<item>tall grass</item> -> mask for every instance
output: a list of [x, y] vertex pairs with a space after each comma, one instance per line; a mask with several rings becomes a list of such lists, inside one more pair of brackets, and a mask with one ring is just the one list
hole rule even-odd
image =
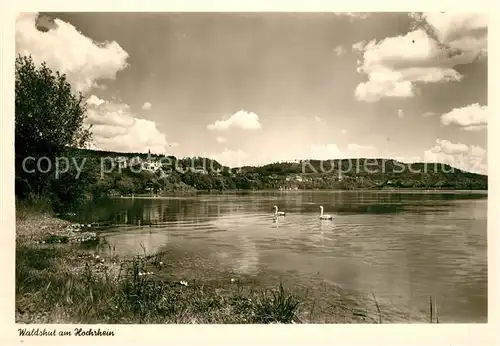
[[26, 219], [29, 216], [45, 214], [52, 214], [52, 203], [48, 197], [40, 196], [31, 194], [22, 199], [16, 197], [15, 203], [16, 211], [16, 218], [22, 220]]
[[275, 322], [280, 323], [298, 322], [298, 319], [296, 315], [300, 301], [294, 296], [286, 291], [281, 283], [280, 284], [277, 290], [266, 291], [260, 295], [254, 307], [254, 319], [259, 322], [264, 323], [271, 323]]
[[[144, 275], [154, 266], [155, 258], [142, 256], [118, 263], [114, 271], [97, 262], [91, 257], [84, 258], [73, 249], [62, 247], [45, 248], [32, 246], [19, 246], [16, 255], [16, 305], [18, 322], [55, 323], [59, 322], [72, 323], [289, 323], [298, 321], [298, 299], [281, 286], [277, 289], [263, 292], [244, 292], [238, 285], [224, 284], [211, 284], [191, 282], [187, 286], [172, 280], [157, 279], [154, 275]], [[79, 270], [74, 267], [76, 259], [85, 263]]]

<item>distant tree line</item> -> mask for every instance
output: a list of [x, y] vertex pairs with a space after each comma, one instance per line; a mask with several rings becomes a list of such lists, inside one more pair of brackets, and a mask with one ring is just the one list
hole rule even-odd
[[[84, 149], [92, 140], [91, 127], [85, 127], [86, 107], [83, 94], [74, 94], [64, 74], [52, 71], [43, 63], [38, 68], [30, 57], [17, 56], [16, 60], [15, 83], [15, 189], [17, 201], [46, 201], [56, 211], [75, 208], [90, 198], [100, 198], [114, 195], [204, 190], [209, 191], [281, 189], [373, 189], [396, 188], [449, 189], [488, 189], [487, 176], [462, 171], [443, 164], [429, 165], [421, 163], [409, 165], [393, 160], [371, 160], [369, 165], [364, 164], [367, 159], [319, 160], [274, 163], [258, 167], [241, 167], [233, 169], [222, 165], [217, 161], [199, 157], [179, 159], [168, 155], [168, 164], [156, 172], [138, 171], [136, 167], [129, 167], [103, 174], [101, 165], [104, 157], [132, 157], [160, 159], [160, 155], [141, 153], [122, 153]], [[35, 161], [25, 159], [45, 157], [53, 163], [62, 155], [80, 163], [85, 162], [80, 170], [71, 163], [62, 175], [55, 166], [44, 168], [44, 172], [34, 169]], [[189, 170], [190, 166], [198, 170]]]

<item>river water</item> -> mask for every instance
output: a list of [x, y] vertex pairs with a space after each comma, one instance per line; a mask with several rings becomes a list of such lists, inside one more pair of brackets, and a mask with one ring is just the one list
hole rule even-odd
[[[333, 287], [351, 293], [353, 297], [375, 298], [387, 309], [395, 308], [415, 316], [428, 314], [430, 295], [436, 301], [440, 322], [487, 322], [487, 192], [429, 191], [274, 191], [262, 192], [218, 194], [198, 194], [175, 197], [147, 198], [117, 198], [107, 202], [88, 206], [78, 214], [76, 220], [81, 222], [108, 221], [118, 225], [102, 234], [115, 253], [125, 256], [144, 252], [153, 253], [173, 247], [196, 255], [202, 261], [194, 265], [189, 275], [200, 277], [209, 273], [227, 271], [233, 275], [259, 278], [260, 282], [272, 284], [283, 279], [294, 287], [306, 290], [325, 302], [338, 292]], [[333, 221], [319, 219], [320, 205], [324, 206], [324, 212], [335, 216]], [[274, 205], [286, 212], [285, 216], [274, 219]]]

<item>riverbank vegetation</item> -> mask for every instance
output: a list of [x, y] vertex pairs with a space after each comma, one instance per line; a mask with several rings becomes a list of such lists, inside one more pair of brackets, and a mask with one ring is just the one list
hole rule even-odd
[[299, 298], [281, 286], [270, 290], [254, 290], [229, 279], [216, 279], [200, 282], [188, 277], [185, 281], [169, 276], [170, 261], [163, 253], [151, 256], [141, 255], [127, 259], [121, 259], [116, 256], [101, 257], [88, 250], [85, 243], [73, 241], [70, 223], [42, 214], [31, 214], [17, 221], [16, 282], [16, 322], [21, 323], [288, 323], [299, 322]]
[[154, 323], [222, 323], [226, 324], [247, 323], [383, 323], [417, 321], [426, 322], [425, 317], [411, 316], [406, 312], [392, 308], [382, 302], [342, 291], [329, 292], [331, 296], [327, 299], [294, 289], [279, 281], [270, 285], [259, 284], [251, 277], [232, 273], [218, 272], [204, 277], [182, 270], [182, 263], [187, 255], [168, 251], [152, 254], [139, 254], [133, 257], [123, 258], [109, 250], [107, 255], [98, 255], [96, 249], [108, 245], [98, 236], [91, 239], [83, 239], [85, 234], [93, 233], [91, 229], [83, 229], [45, 213], [31, 212], [16, 220], [16, 323], [83, 323], [87, 324]]
[[[343, 190], [364, 189], [436, 189], [481, 190], [487, 189], [487, 176], [462, 171], [443, 164], [426, 164], [422, 163], [406, 164], [394, 160], [376, 159], [349, 159], [325, 161], [314, 160], [291, 163], [276, 163], [258, 167], [228, 168], [208, 158], [196, 158], [179, 160], [171, 155], [162, 168], [155, 172], [139, 171], [128, 168], [113, 170], [102, 178], [96, 178], [95, 191], [98, 195], [109, 193], [116, 195], [147, 192], [149, 186], [154, 193], [172, 193], [178, 191], [194, 191], [198, 190], [213, 191], [248, 190], [298, 190], [321, 189]], [[79, 155], [91, 157], [95, 165], [104, 157], [119, 157], [120, 153], [103, 153], [80, 149]], [[94, 177], [100, 169], [94, 167]]]

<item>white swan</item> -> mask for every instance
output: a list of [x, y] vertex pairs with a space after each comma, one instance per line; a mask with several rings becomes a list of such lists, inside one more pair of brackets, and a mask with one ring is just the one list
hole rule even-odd
[[274, 206], [275, 212], [275, 214], [273, 215], [278, 216], [285, 216], [286, 213], [282, 211], [278, 211], [278, 207], [276, 206]]
[[321, 219], [328, 220], [332, 220], [333, 218], [333, 216], [332, 215], [324, 214], [324, 210], [323, 206], [320, 206], [321, 213], [319, 218]]

